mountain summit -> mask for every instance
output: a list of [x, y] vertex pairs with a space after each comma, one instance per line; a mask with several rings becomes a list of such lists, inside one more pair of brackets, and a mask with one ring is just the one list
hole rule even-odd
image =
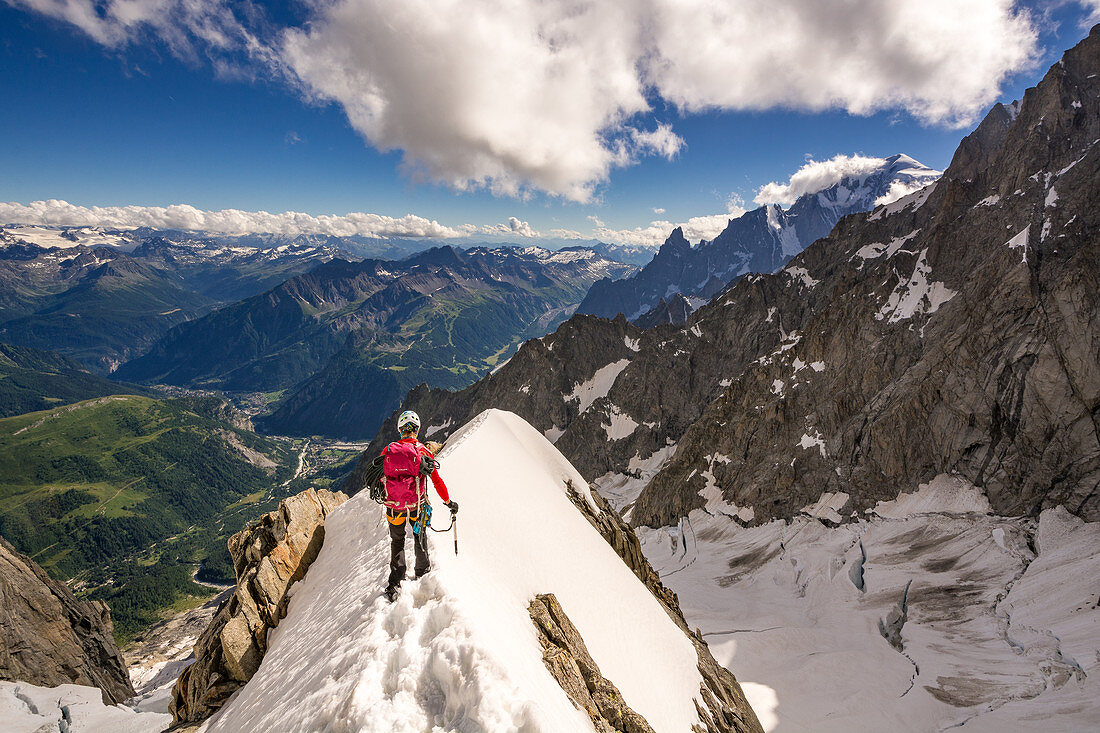
[[[801, 194], [787, 210], [773, 202], [730, 220], [725, 230], [714, 239], [692, 248], [679, 228], [673, 231], [651, 262], [630, 278], [614, 281], [607, 279], [596, 282], [578, 309], [578, 313], [612, 317], [621, 312], [633, 321], [678, 293], [687, 297], [697, 308], [727, 285], [733, 279], [748, 272], [767, 273], [776, 271], [813, 242], [827, 235], [844, 215], [871, 210], [879, 202], [887, 202], [935, 181], [940, 174], [904, 154], [897, 154], [883, 160], [881, 166], [860, 175], [849, 175], [821, 190]], [[646, 322], [656, 322], [662, 318], [650, 318]]]

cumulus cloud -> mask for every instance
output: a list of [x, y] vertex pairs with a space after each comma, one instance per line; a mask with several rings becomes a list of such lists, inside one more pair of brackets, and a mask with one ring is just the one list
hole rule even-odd
[[661, 124], [653, 131], [631, 130], [631, 137], [637, 151], [652, 153], [669, 160], [673, 159], [680, 151], [684, 145], [684, 140], [678, 135], [672, 131], [671, 125]]
[[371, 213], [354, 212], [343, 215], [314, 215], [298, 212], [271, 213], [264, 211], [251, 212], [233, 209], [206, 211], [184, 204], [161, 207], [131, 206], [99, 207], [83, 207], [61, 200], [52, 199], [24, 204], [12, 202], [0, 203], [0, 222], [52, 226], [144, 227], [191, 230], [230, 234], [267, 233], [295, 236], [303, 234], [317, 234], [337, 236], [453, 238], [467, 236], [479, 228], [473, 225], [449, 227], [413, 214], [397, 218]]
[[1029, 16], [1008, 0], [856, 0], [842, 3], [816, 0], [659, 0], [633, 4], [486, 0], [478, 3], [411, 1], [396, 5], [382, 0], [338, 0], [321, 6], [312, 25], [286, 33], [282, 57], [314, 96], [341, 104], [355, 128], [380, 150], [402, 149], [407, 171], [461, 189], [483, 186], [513, 196], [529, 187], [585, 202], [615, 166], [628, 165], [644, 153], [673, 158], [685, 141], [666, 123], [649, 132], [630, 122], [650, 110], [642, 91], [649, 90], [682, 110], [843, 109], [858, 115], [899, 107], [930, 123], [968, 124], [995, 98], [1006, 75], [1030, 65], [1036, 57], [1036, 30]]
[[384, 0], [341, 0], [323, 5], [310, 26], [285, 32], [282, 58], [316, 98], [340, 103], [353, 126], [379, 150], [403, 150], [403, 167], [413, 177], [442, 181], [459, 190], [486, 187], [498, 194], [520, 195], [529, 187], [584, 202], [615, 165], [627, 164], [636, 154], [658, 145], [661, 155], [673, 144], [671, 130], [642, 133], [636, 144], [628, 118], [648, 109], [635, 63], [642, 48], [642, 28], [622, 28], [607, 37], [601, 31], [621, 25], [621, 9], [610, 3], [550, 2], [491, 0], [476, 3], [417, 0], [395, 3]]
[[522, 221], [515, 217], [509, 217], [508, 222], [500, 224], [483, 226], [478, 229], [481, 234], [494, 235], [519, 236], [527, 238], [537, 238], [542, 236], [539, 232], [532, 228], [528, 222]]
[[[616, 167], [630, 165], [646, 155], [674, 157], [685, 143], [669, 124], [653, 122], [651, 102], [688, 114], [708, 110], [841, 110], [860, 115], [886, 109], [904, 110], [928, 124], [968, 125], [997, 98], [1006, 76], [1032, 66], [1038, 57], [1036, 20], [1013, 0], [657, 0], [631, 3], [594, 3], [587, 0], [310, 0], [305, 26], [269, 30], [256, 11], [236, 16], [228, 0], [5, 0], [73, 24], [104, 45], [116, 47], [152, 35], [182, 54], [204, 52], [220, 70], [241, 56], [292, 83], [308, 100], [338, 103], [355, 129], [379, 151], [401, 150], [404, 170], [415, 180], [441, 181], [456, 189], [487, 188], [501, 195], [522, 196], [536, 191], [587, 202]], [[1098, 0], [1078, 0], [1093, 12]]]
[[771, 182], [761, 187], [753, 202], [760, 205], [771, 203], [790, 205], [801, 195], [821, 191], [849, 176], [853, 177], [870, 174], [887, 163], [885, 159], [858, 155], [849, 156], [841, 154], [825, 161], [809, 161], [793, 174], [787, 183]]

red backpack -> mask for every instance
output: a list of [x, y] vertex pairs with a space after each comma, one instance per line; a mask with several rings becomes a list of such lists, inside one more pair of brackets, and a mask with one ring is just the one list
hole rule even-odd
[[386, 448], [383, 464], [383, 470], [388, 503], [402, 509], [418, 505], [424, 497], [425, 483], [420, 475], [421, 457], [418, 442], [393, 442]]

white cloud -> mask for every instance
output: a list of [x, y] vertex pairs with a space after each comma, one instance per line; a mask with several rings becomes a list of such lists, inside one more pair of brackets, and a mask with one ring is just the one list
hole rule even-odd
[[537, 238], [542, 236], [539, 232], [532, 228], [528, 222], [522, 221], [515, 217], [509, 217], [508, 222], [501, 224], [481, 226], [478, 230], [480, 233], [490, 235], [513, 235], [528, 238]]
[[666, 124], [659, 124], [655, 131], [642, 131], [635, 129], [631, 130], [632, 141], [639, 152], [650, 152], [671, 161], [684, 146], [684, 141], [680, 136], [673, 132], [671, 126]]
[[[145, 227], [193, 230], [230, 234], [269, 233], [286, 235], [315, 234], [338, 236], [454, 238], [468, 236], [479, 228], [473, 225], [449, 227], [413, 214], [397, 218], [371, 213], [354, 212], [343, 215], [313, 215], [297, 212], [270, 213], [263, 211], [252, 212], [233, 209], [207, 212], [186, 204], [163, 207], [129, 206], [107, 207], [82, 207], [60, 200], [52, 199], [24, 204], [12, 202], [0, 203], [0, 222], [52, 226]], [[517, 222], [523, 227], [527, 226], [525, 222]]]
[[673, 158], [685, 142], [665, 123], [648, 133], [632, 126], [632, 118], [649, 110], [643, 89], [689, 112], [711, 109], [751, 110], [781, 107], [811, 110], [842, 109], [858, 114], [899, 107], [930, 123], [968, 124], [994, 100], [1006, 75], [1029, 65], [1036, 58], [1036, 31], [1028, 15], [1016, 10], [1011, 0], [853, 0], [841, 4], [816, 0], [655, 0], [645, 3], [542, 2], [535, 0], [464, 2], [340, 0], [323, 5], [308, 29], [287, 31], [282, 57], [317, 98], [339, 102], [355, 128], [380, 150], [402, 149], [408, 172], [462, 189], [485, 186], [500, 194], [517, 195], [530, 188], [587, 202], [614, 167], [626, 165], [647, 153]]
[[875, 200], [874, 206], [886, 205], [902, 198], [923, 188], [931, 182], [927, 178], [910, 182], [896, 181], [892, 182], [887, 192]]
[[[5, 0], [73, 24], [104, 45], [116, 47], [152, 36], [182, 56], [203, 53], [223, 73], [244, 60], [294, 84], [306, 98], [340, 104], [354, 128], [379, 151], [402, 150], [404, 168], [413, 178], [443, 182], [459, 190], [484, 187], [502, 195], [521, 196], [536, 191], [587, 202], [612, 171], [649, 154], [673, 158], [685, 143], [669, 124], [652, 122], [649, 99], [692, 113], [706, 110], [837, 109], [860, 115], [884, 109], [905, 110], [928, 124], [968, 125], [996, 99], [1007, 75], [1031, 67], [1038, 57], [1036, 21], [1013, 0], [658, 0], [595, 3], [583, 0], [309, 0], [306, 25], [272, 31], [252, 13], [237, 17], [226, 0]], [[1100, 0], [1078, 0], [1083, 8], [1100, 11]]]
[[[1100, 21], [1100, 0], [1078, 0], [1078, 4], [1085, 9], [1087, 14], [1079, 21], [1079, 26], [1083, 28], [1088, 28], [1092, 25]], [[1074, 4], [1072, 3], [1067, 3], [1063, 1], [1061, 4]]]
[[340, 103], [355, 129], [380, 150], [403, 150], [405, 170], [414, 177], [442, 181], [459, 190], [486, 187], [499, 194], [518, 196], [531, 187], [577, 201], [590, 200], [595, 185], [607, 178], [612, 167], [630, 162], [633, 143], [627, 118], [648, 108], [635, 64], [641, 49], [641, 28], [620, 28], [607, 37], [602, 30], [621, 26], [622, 10], [609, 3], [546, 2], [497, 0], [478, 2], [411, 0], [395, 3], [384, 0], [341, 0], [323, 5], [308, 28], [286, 31], [282, 57], [316, 98]]
[[789, 206], [801, 195], [820, 191], [833, 185], [848, 176], [859, 176], [871, 173], [885, 165], [885, 159], [858, 155], [849, 156], [841, 154], [827, 161], [809, 161], [793, 174], [787, 183], [771, 182], [761, 187], [753, 201], [760, 206], [771, 202]]
[[731, 219], [739, 217], [746, 211], [743, 200], [739, 196], [731, 195], [727, 200], [727, 209], [725, 213], [692, 217], [686, 221], [675, 223], [666, 220], [652, 221], [647, 226], [618, 230], [608, 227], [598, 217], [588, 216], [594, 226], [594, 236], [602, 241], [618, 244], [656, 248], [660, 246], [676, 227], [681, 227], [687, 240], [691, 242], [713, 239], [725, 229]]
[[794, 108], [808, 110], [842, 109], [857, 115], [890, 108], [903, 108], [926, 122], [966, 125], [997, 98], [999, 87], [1009, 73], [1030, 66], [1037, 57], [1037, 31], [1028, 12], [1018, 9], [1014, 0], [860, 0], [825, 3], [820, 0], [658, 0], [652, 27], [657, 51], [648, 72], [664, 98], [685, 110]]
[[261, 62], [270, 70], [274, 55], [236, 15], [226, 0], [109, 0], [103, 3], [92, 0], [4, 0], [12, 5], [34, 11], [53, 18], [71, 23], [101, 44], [115, 48], [150, 37], [154, 38], [179, 57], [195, 59], [204, 54], [218, 71], [225, 72], [239, 72], [243, 61]]
[[658, 207], [657, 208], [653, 208], [653, 213], [657, 215], [662, 215], [666, 213], [666, 209]]
[[585, 240], [594, 238], [592, 234], [585, 234], [576, 230], [558, 228], [549, 230], [548, 236], [551, 237], [561, 239], [568, 239]]

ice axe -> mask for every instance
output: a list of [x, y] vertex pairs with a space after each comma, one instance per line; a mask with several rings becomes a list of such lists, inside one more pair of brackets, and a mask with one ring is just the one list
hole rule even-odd
[[457, 512], [452, 509], [452, 528], [454, 539], [454, 548], [456, 557], [458, 554], [457, 526]]

